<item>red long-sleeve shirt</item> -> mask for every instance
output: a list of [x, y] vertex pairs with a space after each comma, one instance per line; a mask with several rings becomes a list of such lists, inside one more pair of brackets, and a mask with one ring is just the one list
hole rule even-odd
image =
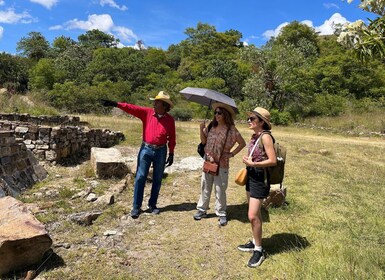
[[118, 102], [118, 108], [138, 118], [142, 121], [143, 127], [142, 134], [142, 138], [144, 142], [154, 145], [163, 145], [168, 144], [169, 153], [174, 153], [174, 149], [176, 145], [176, 136], [175, 121], [173, 117], [166, 112], [162, 117], [158, 117], [153, 108], [139, 106], [122, 102]]

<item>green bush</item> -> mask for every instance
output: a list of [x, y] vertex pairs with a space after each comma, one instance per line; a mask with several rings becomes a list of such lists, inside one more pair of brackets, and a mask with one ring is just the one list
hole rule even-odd
[[291, 121], [291, 117], [289, 112], [280, 112], [276, 109], [274, 109], [270, 111], [271, 115], [271, 122], [276, 125], [289, 125]]
[[176, 120], [183, 121], [187, 121], [192, 119], [192, 115], [193, 115], [191, 110], [190, 109], [182, 108], [173, 108], [170, 112], [170, 113]]
[[379, 101], [369, 98], [363, 98], [359, 100], [354, 100], [353, 103], [354, 112], [359, 113], [372, 112], [376, 110], [377, 108], [381, 108], [381, 104]]
[[335, 95], [325, 94], [315, 96], [315, 101], [311, 103], [307, 109], [309, 111], [305, 112], [305, 117], [314, 116], [337, 116], [341, 114], [346, 110], [347, 106], [347, 101], [345, 97]]
[[[47, 98], [52, 106], [59, 109], [73, 113], [81, 113], [100, 112], [104, 109], [98, 102], [99, 99], [109, 99], [119, 101], [123, 101], [123, 95], [131, 90], [131, 84], [127, 82], [105, 82], [90, 86], [79, 86], [72, 82], [66, 82], [62, 84], [55, 84], [52, 90], [47, 93]], [[128, 100], [130, 96], [124, 96]]]

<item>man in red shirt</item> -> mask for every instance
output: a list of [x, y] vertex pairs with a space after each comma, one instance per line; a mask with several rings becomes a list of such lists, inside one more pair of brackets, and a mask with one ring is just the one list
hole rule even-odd
[[[160, 211], [157, 207], [157, 201], [164, 172], [164, 168], [173, 164], [174, 154], [174, 150], [176, 143], [176, 136], [175, 121], [173, 117], [168, 113], [173, 106], [169, 96], [161, 90], [155, 98], [150, 98], [153, 102], [153, 108], [139, 106], [122, 102], [118, 102], [102, 99], [101, 101], [103, 106], [109, 106], [116, 107], [140, 119], [143, 124], [142, 140], [143, 140], [137, 159], [137, 168], [134, 186], [134, 191], [133, 208], [131, 212], [131, 217], [135, 219], [139, 217], [143, 200], [145, 183], [148, 175], [151, 164], [153, 165], [153, 174], [152, 187], [148, 206], [151, 213], [159, 215]], [[168, 145], [169, 155], [166, 161], [167, 149]]]

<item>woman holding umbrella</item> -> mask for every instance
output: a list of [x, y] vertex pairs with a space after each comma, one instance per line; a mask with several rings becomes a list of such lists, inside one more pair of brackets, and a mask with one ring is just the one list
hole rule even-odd
[[[217, 163], [219, 167], [218, 175], [213, 175], [208, 173], [202, 172], [201, 185], [201, 192], [199, 200], [197, 204], [197, 211], [193, 216], [195, 220], [200, 220], [207, 217], [207, 212], [213, 187], [215, 187], [215, 212], [219, 219], [219, 224], [224, 227], [227, 223], [226, 209], [227, 207], [226, 191], [228, 184], [229, 159], [239, 153], [246, 145], [245, 141], [237, 129], [234, 124], [234, 118], [236, 113], [232, 107], [224, 103], [216, 102], [211, 106], [214, 110], [214, 118], [206, 129], [204, 121], [200, 126], [200, 135], [201, 141], [205, 145], [205, 160]], [[237, 142], [237, 147], [231, 151], [231, 150]]]

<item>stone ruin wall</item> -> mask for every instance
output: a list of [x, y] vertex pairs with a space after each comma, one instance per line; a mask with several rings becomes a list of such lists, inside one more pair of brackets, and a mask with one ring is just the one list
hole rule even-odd
[[29, 117], [29, 115], [5, 114], [0, 114], [0, 197], [8, 195], [13, 196], [17, 195], [27, 188], [40, 181], [46, 177], [47, 173], [44, 168], [40, 165], [38, 160], [48, 162], [55, 164], [70, 158], [79, 156], [90, 155], [91, 147], [96, 147], [107, 148], [115, 145], [125, 138], [121, 132], [116, 132], [106, 129], [92, 129], [85, 126], [76, 126], [81, 124], [79, 118], [75, 117], [70, 118], [66, 117]]
[[8, 195], [15, 197], [24, 190], [36, 183], [44, 179], [47, 175], [45, 169], [41, 166], [33, 155], [31, 151], [27, 150], [26, 145], [21, 142], [17, 142], [11, 131], [0, 131], [0, 198]]
[[17, 142], [23, 142], [28, 150], [32, 152], [38, 160], [51, 162], [52, 163], [57, 163], [71, 157], [82, 155], [89, 155], [91, 147], [100, 147], [105, 148], [113, 146], [124, 140], [124, 135], [120, 132], [115, 132], [108, 129], [92, 129], [86, 126], [81, 122], [79, 117], [55, 116], [51, 117], [47, 116], [33, 117], [26, 114], [21, 115], [15, 114], [0, 114], [0, 130], [7, 131], [12, 131], [15, 137]]

